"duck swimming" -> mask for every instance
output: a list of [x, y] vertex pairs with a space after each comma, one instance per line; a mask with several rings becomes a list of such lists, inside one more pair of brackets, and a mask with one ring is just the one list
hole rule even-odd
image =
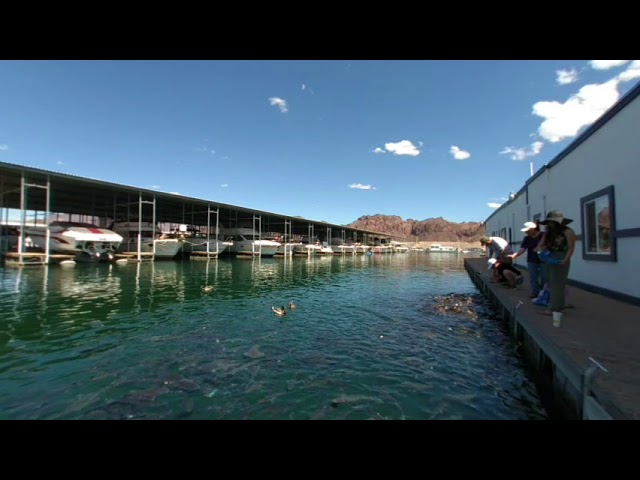
[[279, 308], [272, 306], [272, 310], [276, 316], [285, 316], [286, 314], [286, 310], [284, 306], [283, 306], [280, 308]]
[[209, 293], [213, 291], [214, 290], [214, 286], [212, 285], [206, 285], [208, 286], [203, 286], [201, 289], [203, 293]]
[[296, 308], [296, 304], [295, 306], [294, 302], [291, 301], [289, 304], [289, 308], [290, 310], [294, 310]]

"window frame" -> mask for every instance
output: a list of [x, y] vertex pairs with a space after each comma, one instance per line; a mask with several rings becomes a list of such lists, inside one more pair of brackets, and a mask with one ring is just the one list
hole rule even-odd
[[[617, 242], [616, 233], [615, 210], [615, 203], [614, 186], [611, 185], [586, 196], [580, 199], [580, 209], [581, 227], [582, 233], [581, 237], [582, 249], [582, 259], [587, 260], [613, 262], [617, 262]], [[587, 251], [587, 246], [589, 234], [586, 230], [585, 205], [601, 197], [606, 197], [609, 203], [610, 233], [610, 251], [608, 254], [604, 253], [591, 253]]]

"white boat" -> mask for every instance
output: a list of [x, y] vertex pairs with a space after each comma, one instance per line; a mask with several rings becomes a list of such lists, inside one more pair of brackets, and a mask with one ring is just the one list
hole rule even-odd
[[390, 242], [394, 253], [405, 253], [409, 251], [409, 247], [402, 243], [403, 242], [393, 241], [393, 240]]
[[221, 228], [220, 230], [225, 242], [233, 242], [233, 245], [229, 246], [229, 253], [235, 254], [241, 256], [245, 256], [249, 255], [254, 256], [273, 257], [281, 243], [272, 240], [260, 239], [258, 232], [251, 228]]
[[[219, 255], [227, 251], [234, 243], [230, 241], [224, 241], [220, 239], [216, 240], [216, 239], [210, 237], [209, 242], [209, 253], [217, 252]], [[207, 241], [206, 236], [203, 238], [193, 238], [188, 240], [192, 243], [189, 249], [186, 245], [186, 243], [184, 247], [188, 253], [188, 251], [195, 252], [207, 252]]]
[[278, 256], [285, 256], [285, 252], [288, 256], [289, 254], [293, 254], [294, 250], [295, 247], [299, 247], [303, 244], [300, 242], [286, 242], [288, 243], [281, 244], [277, 248], [275, 255]]
[[216, 253], [219, 255], [226, 251], [234, 243], [229, 241], [223, 241], [220, 235], [217, 240], [215, 234], [209, 235], [209, 239], [207, 242], [207, 234], [197, 231], [189, 231], [187, 234], [181, 237], [184, 241], [183, 246], [183, 252], [187, 254], [194, 252], [207, 252], [207, 244], [209, 244], [209, 253]]
[[178, 238], [162, 238], [162, 233], [158, 226], [154, 226], [152, 222], [143, 222], [131, 221], [129, 222], [115, 222], [112, 228], [116, 233], [122, 235], [123, 240], [117, 252], [130, 252], [134, 253], [138, 251], [138, 234], [141, 233], [141, 240], [140, 251], [143, 253], [149, 253], [154, 251], [155, 244], [155, 254], [154, 258], [173, 258], [179, 253], [183, 246], [183, 242]]
[[369, 245], [357, 243], [355, 245], [355, 253], [358, 254], [364, 254], [369, 253], [372, 247]]
[[325, 242], [323, 242], [318, 252], [316, 252], [320, 255], [333, 255], [334, 251], [332, 247], [330, 246]]
[[443, 246], [439, 244], [431, 244], [427, 251], [430, 253], [438, 252], [439, 253], [457, 253], [457, 249], [455, 247], [449, 246]]
[[339, 255], [354, 255], [356, 252], [356, 244], [350, 239], [343, 240], [342, 238], [338, 237], [331, 237], [331, 247], [334, 254]]
[[333, 252], [336, 254], [354, 255], [356, 252], [356, 246], [352, 244], [340, 244], [342, 245], [338, 245], [332, 246]]
[[318, 244], [300, 243], [293, 246], [293, 254], [298, 256], [302, 255], [307, 256], [311, 256], [315, 255], [320, 252], [322, 247]]
[[[51, 253], [74, 254], [77, 260], [113, 260], [113, 254], [121, 245], [123, 237], [110, 229], [100, 228], [93, 224], [74, 222], [53, 221], [49, 224], [50, 236], [49, 247]], [[35, 226], [26, 229], [25, 234], [29, 235], [36, 247], [46, 250], [46, 226]]]

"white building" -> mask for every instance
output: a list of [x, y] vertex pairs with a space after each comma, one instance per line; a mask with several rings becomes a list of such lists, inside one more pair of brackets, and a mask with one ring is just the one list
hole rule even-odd
[[[543, 220], [549, 210], [560, 210], [565, 217], [575, 220], [570, 225], [578, 237], [569, 272], [569, 283], [593, 291], [640, 305], [640, 82], [571, 144], [527, 181], [523, 188], [485, 220], [487, 234], [504, 237], [517, 249], [525, 234], [520, 231], [525, 221]], [[526, 266], [526, 255], [517, 258], [519, 264]]]

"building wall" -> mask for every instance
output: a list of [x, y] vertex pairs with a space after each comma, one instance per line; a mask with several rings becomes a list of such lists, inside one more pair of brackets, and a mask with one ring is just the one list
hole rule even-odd
[[[543, 220], [549, 210], [561, 210], [565, 216], [574, 220], [570, 225], [578, 236], [582, 234], [581, 217], [581, 198], [610, 186], [614, 188], [616, 230], [640, 229], [640, 96], [638, 96], [566, 156], [548, 167], [512, 200], [487, 220], [486, 227], [489, 234], [511, 224], [515, 215], [514, 242], [520, 242], [524, 234], [519, 231], [525, 221], [533, 220], [535, 214], [540, 213]], [[640, 298], [640, 237], [617, 238], [617, 262], [583, 260], [583, 242], [578, 240], [572, 260], [569, 278], [589, 285]], [[526, 256], [518, 258], [518, 264], [526, 265]], [[527, 191], [531, 218], [527, 218]]]

